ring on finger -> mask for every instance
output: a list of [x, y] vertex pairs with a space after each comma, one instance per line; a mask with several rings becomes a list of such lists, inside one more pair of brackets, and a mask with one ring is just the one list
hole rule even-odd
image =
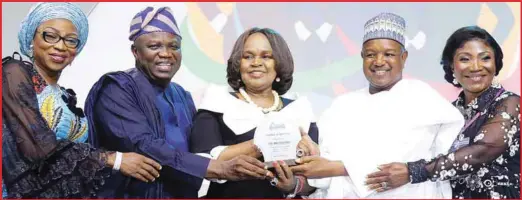
[[297, 157], [301, 157], [304, 156], [305, 153], [304, 150], [300, 149], [298, 149], [296, 153]]
[[380, 184], [382, 189], [388, 189], [388, 184], [385, 180], [385, 182], [381, 182]]
[[277, 178], [273, 178], [270, 182], [271, 185], [275, 187], [278, 183], [278, 179]]

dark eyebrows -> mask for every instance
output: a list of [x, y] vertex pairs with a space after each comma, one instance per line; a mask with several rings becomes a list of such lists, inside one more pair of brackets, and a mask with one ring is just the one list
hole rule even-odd
[[494, 53], [490, 52], [492, 51], [487, 50], [482, 52], [481, 52], [477, 55], [482, 56], [489, 56]]
[[389, 53], [392, 52], [390, 53], [395, 53], [399, 52], [400, 54], [401, 50], [399, 49], [386, 49], [385, 52]]
[[467, 52], [459, 52], [455, 54], [455, 57], [462, 56], [470, 56], [471, 58], [471, 54]]
[[[249, 49], [244, 49], [242, 53], [245, 54], [243, 53], [255, 54], [256, 52], [255, 50]], [[273, 52], [273, 50], [263, 50], [259, 53], [261, 54], [265, 54], [268, 53], [272, 54]]]
[[56, 29], [52, 27], [46, 27], [41, 30], [43, 31], [48, 30], [49, 29], [55, 32], [56, 33], [60, 32]]
[[[55, 33], [59, 35], [60, 35], [60, 31], [54, 28], [49, 26], [50, 27], [46, 27], [41, 30], [44, 31], [49, 30], [49, 29], [53, 31], [53, 33]], [[74, 36], [78, 37], [78, 36], [76, 32], [71, 32], [73, 33], [69, 33], [64, 36], [65, 37], [69, 37]]]
[[157, 44], [163, 44], [174, 45], [178, 45], [181, 43], [177, 40], [176, 40], [165, 42], [159, 39], [150, 39], [146, 41], [144, 41], [142, 42], [146, 45]]
[[273, 54], [273, 51], [271, 50], [264, 50], [260, 53], [265, 54]]

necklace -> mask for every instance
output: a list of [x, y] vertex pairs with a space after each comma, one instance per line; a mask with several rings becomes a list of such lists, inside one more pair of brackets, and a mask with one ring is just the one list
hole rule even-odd
[[276, 91], [272, 90], [272, 93], [274, 97], [274, 102], [272, 106], [268, 108], [263, 108], [254, 103], [244, 89], [245, 88], [240, 88], [239, 91], [240, 93], [245, 99], [248, 103], [253, 105], [261, 109], [264, 114], [277, 110], [280, 104], [280, 99], [278, 94]]

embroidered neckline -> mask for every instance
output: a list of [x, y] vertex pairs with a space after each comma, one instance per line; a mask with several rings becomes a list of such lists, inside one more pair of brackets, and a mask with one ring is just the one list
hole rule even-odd
[[32, 78], [33, 83], [34, 87], [35, 90], [37, 94], [41, 94], [41, 93], [48, 85], [41, 75], [40, 75], [34, 67], [35, 66], [31, 66]]
[[468, 120], [472, 118], [477, 112], [482, 112], [489, 103], [491, 101], [492, 101], [495, 95], [502, 87], [501, 85], [493, 84], [490, 87], [476, 98], [472, 100], [469, 104], [465, 105], [464, 100], [465, 100], [465, 96], [464, 91], [461, 92], [458, 97], [454, 104], [458, 110], [462, 113], [465, 119]]

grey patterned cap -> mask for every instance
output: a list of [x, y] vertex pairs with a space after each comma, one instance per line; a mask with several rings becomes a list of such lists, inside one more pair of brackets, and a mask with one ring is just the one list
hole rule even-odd
[[405, 46], [405, 41], [404, 37], [406, 25], [405, 20], [401, 17], [395, 14], [391, 13], [382, 13], [368, 20], [364, 26], [364, 39], [363, 43], [369, 40], [374, 39], [389, 39], [394, 40], [398, 42], [402, 45]]

